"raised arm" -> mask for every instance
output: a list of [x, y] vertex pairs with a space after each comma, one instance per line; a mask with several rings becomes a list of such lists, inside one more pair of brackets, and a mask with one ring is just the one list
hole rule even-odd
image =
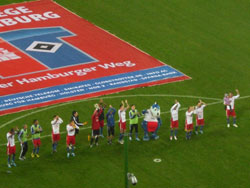
[[116, 111], [115, 107], [114, 109], [113, 107], [112, 110], [113, 115], [115, 115]]
[[[97, 110], [94, 110], [94, 111], [91, 117], [92, 121], [94, 119], [97, 112]], [[77, 125], [76, 122], [75, 125]]]
[[129, 105], [127, 100], [125, 100], [126, 108], [125, 106], [125, 111], [129, 109], [130, 106]]
[[175, 103], [171, 108], [170, 110], [171, 112], [176, 108], [177, 104]]
[[106, 115], [107, 118], [109, 113], [110, 114], [111, 111], [114, 116], [116, 112], [116, 109], [111, 106], [113, 105], [109, 105], [109, 109]]
[[51, 125], [55, 125], [56, 124], [58, 120], [55, 118], [51, 121]]
[[177, 110], [180, 110], [178, 109], [182, 106], [181, 105], [178, 101], [177, 106]]
[[204, 108], [206, 105], [206, 103], [200, 99], [200, 102], [203, 106]]
[[237, 94], [238, 95], [234, 96], [234, 99], [236, 99], [240, 97], [240, 94], [238, 89], [235, 90]]
[[187, 115], [190, 116], [195, 112], [194, 109], [193, 111], [187, 112]]
[[63, 122], [62, 118], [59, 117], [58, 121], [60, 125], [61, 124], [63, 123]]

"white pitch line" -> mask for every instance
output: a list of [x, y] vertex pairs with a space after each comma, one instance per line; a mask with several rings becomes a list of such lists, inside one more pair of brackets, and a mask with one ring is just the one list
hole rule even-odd
[[[207, 103], [207, 106], [209, 106], [217, 104], [222, 103], [222, 100], [220, 101], [209, 103]], [[244, 99], [249, 98], [250, 98], [250, 94], [249, 96], [244, 96], [236, 100]], [[82, 127], [84, 128], [80, 128], [80, 130], [89, 129], [92, 127]], [[46, 135], [40, 137], [43, 138], [51, 137], [51, 133], [50, 135]], [[187, 110], [187, 107], [182, 107], [184, 108], [179, 109], [179, 111]], [[167, 112], [161, 112], [161, 114], [167, 114], [171, 112], [169, 111], [165, 111]], [[64, 131], [59, 134], [65, 134], [68, 132]], [[7, 144], [5, 142], [4, 144], [0, 144], [0, 146], [3, 146]], [[19, 143], [19, 141], [16, 141], [16, 143]], [[144, 117], [142, 116], [140, 117], [138, 118], [140, 118]], [[33, 139], [29, 139], [27, 140], [31, 140]], [[118, 122], [117, 120], [116, 123]], [[128, 118], [127, 120], [129, 120]], [[106, 126], [106, 123], [105, 124]]]
[[206, 97], [197, 96], [185, 95], [181, 95], [163, 94], [139, 94], [135, 95], [125, 95], [113, 96], [101, 97], [86, 99], [76, 101], [72, 101], [51, 106], [47, 107], [34, 111], [30, 112], [26, 114], [13, 119], [5, 123], [0, 126], [0, 129], [11, 123], [12, 123], [18, 120], [36, 113], [44, 111], [50, 109], [58, 107], [81, 102], [85, 102], [94, 100], [103, 99], [109, 99], [126, 97], [155, 97], [153, 96], [162, 97], [171, 97], [188, 98], [196, 98], [200, 99], [215, 100], [222, 100], [222, 99]]

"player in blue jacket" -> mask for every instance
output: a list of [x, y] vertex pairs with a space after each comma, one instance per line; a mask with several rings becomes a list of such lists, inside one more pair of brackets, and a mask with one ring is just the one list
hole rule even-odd
[[112, 144], [112, 140], [114, 137], [114, 132], [115, 120], [114, 116], [116, 112], [116, 110], [117, 109], [113, 108], [110, 104], [109, 109], [106, 115], [107, 122], [108, 134], [108, 144]]

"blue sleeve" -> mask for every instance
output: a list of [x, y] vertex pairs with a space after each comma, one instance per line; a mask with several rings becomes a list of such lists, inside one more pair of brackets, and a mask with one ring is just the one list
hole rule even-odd
[[73, 115], [72, 118], [74, 122], [77, 126], [83, 126], [83, 123], [81, 123], [77, 122], [75, 117]]
[[137, 115], [132, 115], [131, 110], [129, 113], [129, 117], [130, 119], [134, 119], [136, 116]]
[[21, 130], [18, 136], [18, 139], [21, 143], [21, 138], [23, 134], [23, 130], [22, 132]]
[[131, 111], [129, 111], [129, 117], [131, 120], [132, 116]]
[[107, 113], [106, 115], [107, 115], [111, 112], [112, 108], [110, 108]]
[[32, 126], [31, 128], [31, 134], [34, 134], [35, 132]]
[[113, 112], [113, 115], [115, 115], [116, 111], [116, 109], [114, 108], [112, 108]]
[[114, 114], [115, 116], [116, 110], [115, 108], [110, 108], [107, 113], [106, 116], [107, 118], [109, 114], [111, 111], [113, 116]]
[[111, 111], [108, 111], [106, 115], [106, 119], [108, 119], [109, 113]]
[[142, 114], [146, 114], [147, 112], [147, 110], [143, 110], [142, 113]]

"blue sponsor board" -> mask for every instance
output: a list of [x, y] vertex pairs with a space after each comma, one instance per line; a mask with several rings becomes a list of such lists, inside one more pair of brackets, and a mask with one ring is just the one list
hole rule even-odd
[[62, 85], [36, 90], [31, 91], [23, 93], [14, 94], [0, 97], [0, 111], [17, 108], [19, 107], [48, 102], [55, 100], [73, 97], [81, 95], [95, 93], [113, 89], [121, 88], [141, 84], [173, 78], [177, 78], [185, 75], [169, 66], [165, 65], [159, 67], [143, 70], [121, 74], [105, 77], [84, 81], [68, 84]]

